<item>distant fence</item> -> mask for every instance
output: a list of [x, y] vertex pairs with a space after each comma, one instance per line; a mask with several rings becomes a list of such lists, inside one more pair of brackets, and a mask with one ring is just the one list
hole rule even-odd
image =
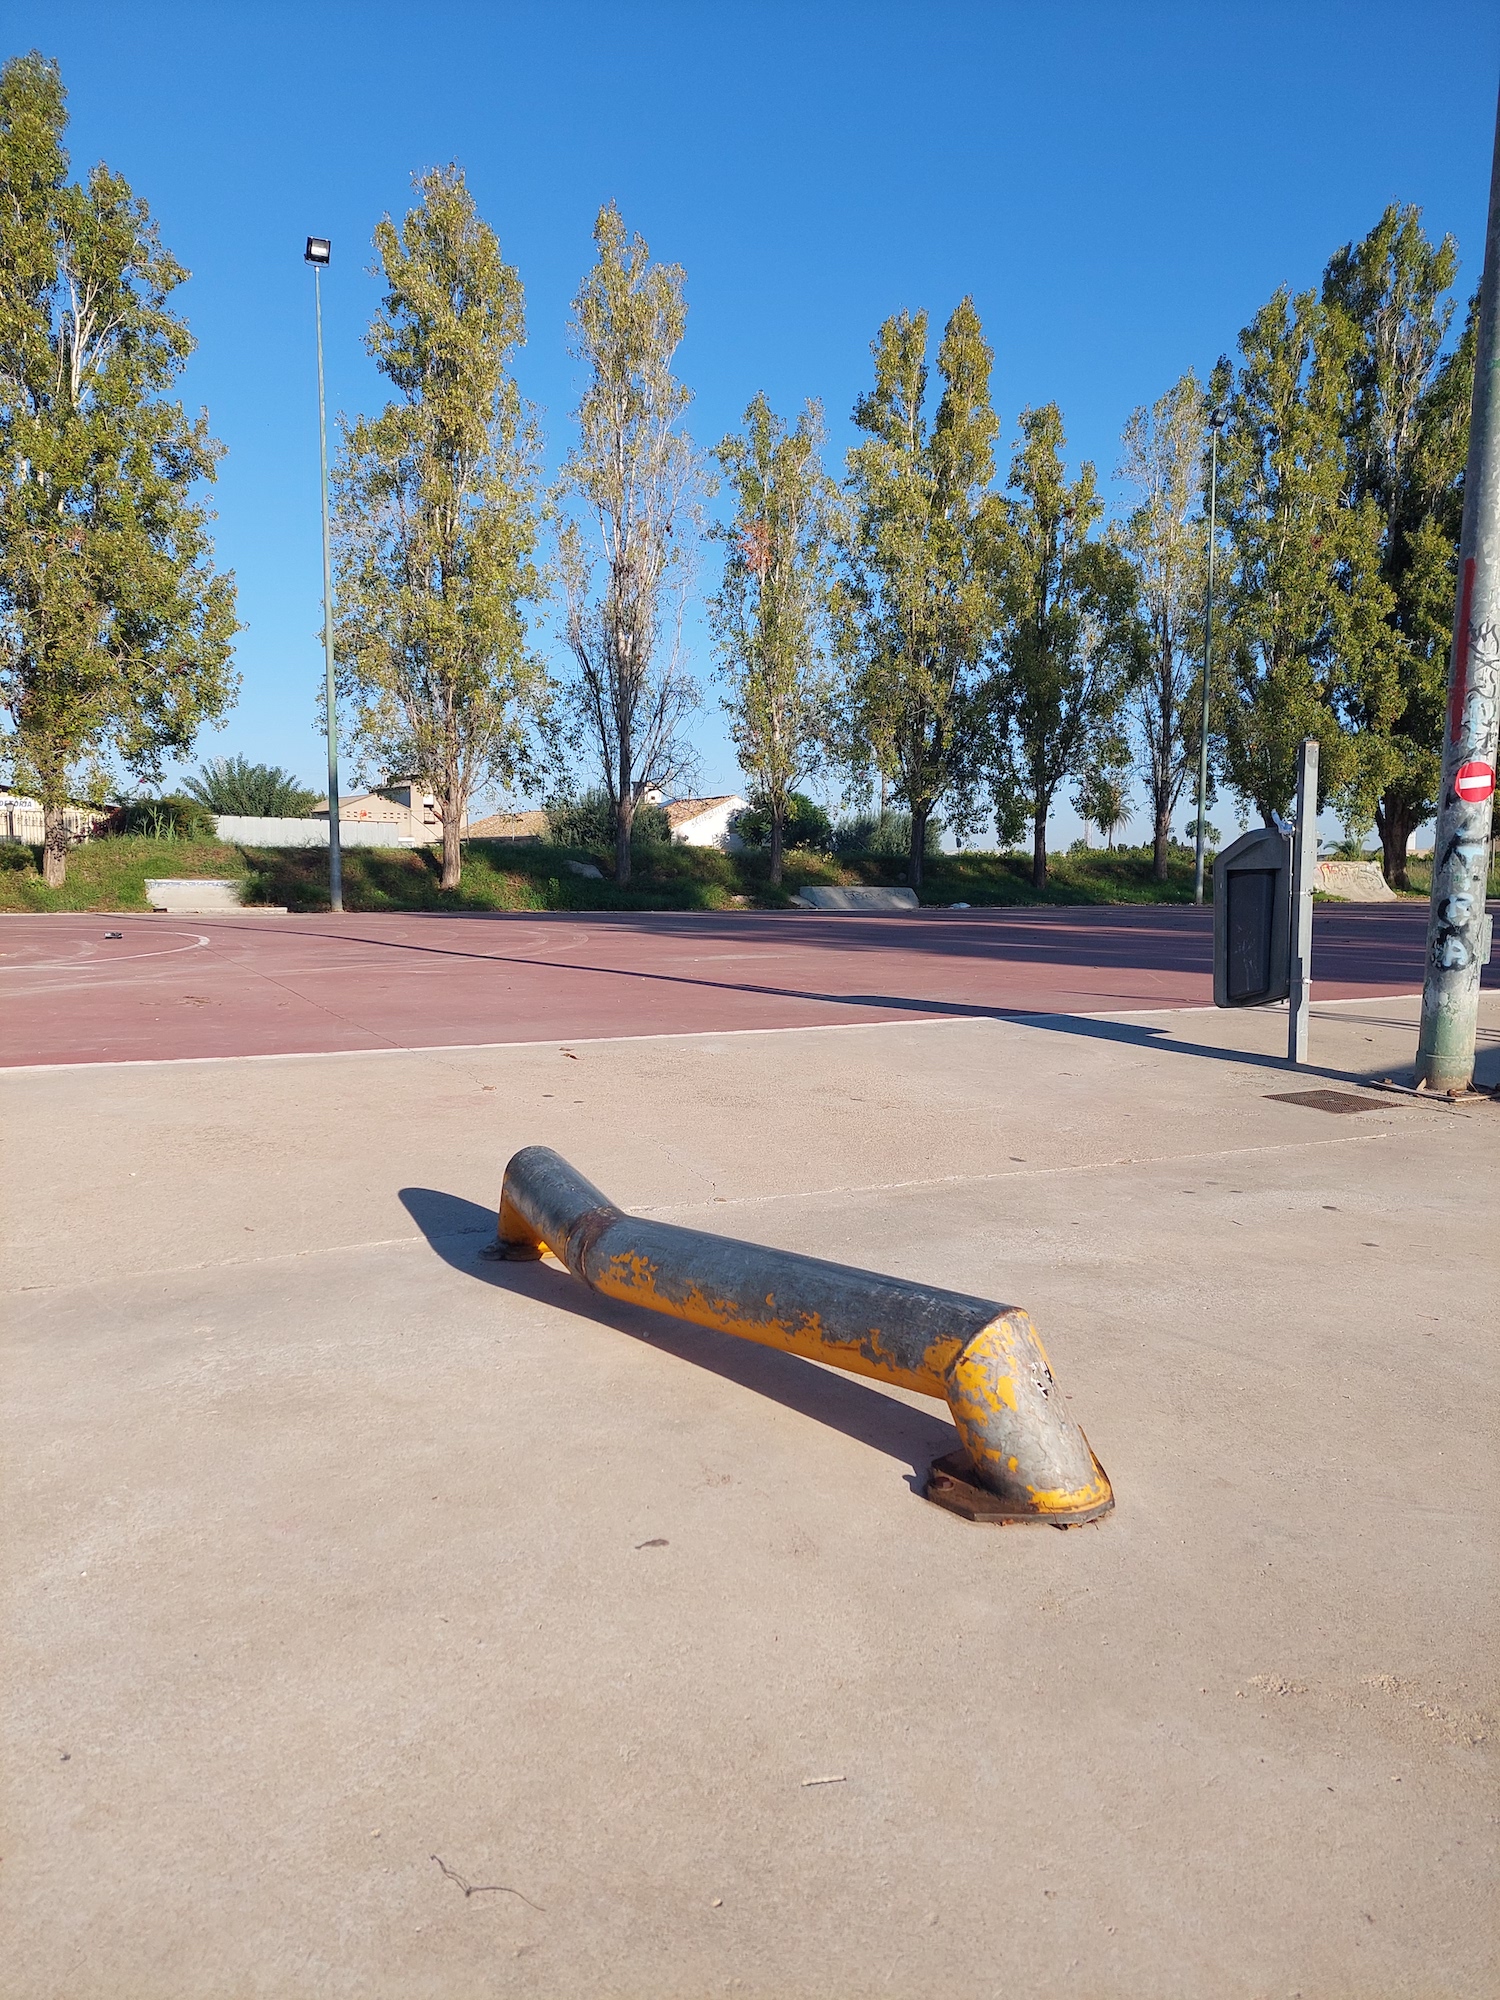
[[[4, 805], [0, 809], [0, 840], [41, 845], [45, 834], [45, 821], [42, 809]], [[96, 827], [102, 823], [106, 815], [86, 808], [66, 808], [62, 814], [66, 828], [75, 839], [87, 839]]]
[[[274, 848], [326, 848], [329, 844], [329, 823], [326, 818], [272, 817], [226, 814], [216, 816], [215, 822], [218, 839], [239, 845]], [[398, 832], [399, 822], [340, 819], [341, 847], [414, 848], [430, 842]]]

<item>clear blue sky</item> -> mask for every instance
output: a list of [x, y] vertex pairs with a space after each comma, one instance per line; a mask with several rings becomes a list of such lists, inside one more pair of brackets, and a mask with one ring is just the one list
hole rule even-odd
[[[1500, 50], [1500, 9], [1463, 0], [1249, 0], [1249, 4], [991, 4], [616, 0], [614, 4], [228, 5], [9, 0], [5, 53], [36, 47], [60, 60], [70, 95], [75, 172], [102, 157], [147, 199], [193, 280], [179, 295], [200, 345], [183, 385], [229, 448], [217, 488], [219, 560], [239, 577], [241, 700], [201, 752], [237, 750], [317, 778], [320, 569], [309, 231], [332, 236], [335, 262], [325, 285], [331, 406], [353, 413], [381, 400], [360, 340], [378, 293], [368, 271], [373, 224], [408, 205], [411, 173], [456, 159], [526, 286], [530, 333], [519, 374], [560, 457], [578, 387], [564, 332], [599, 202], [612, 197], [658, 255], [686, 267], [691, 317], [681, 360], [696, 438], [716, 442], [761, 388], [784, 411], [821, 397], [840, 454], [880, 319], [925, 305], [936, 322], [971, 292], [997, 355], [993, 390], [1009, 438], [1021, 406], [1057, 399], [1075, 456], [1112, 472], [1123, 421], [1191, 364], [1205, 370], [1277, 284], [1314, 285], [1334, 248], [1369, 229], [1388, 201], [1419, 202], [1430, 230], [1459, 237], [1465, 292], [1477, 280]], [[738, 788], [732, 754], [712, 713], [701, 728], [706, 790]]]

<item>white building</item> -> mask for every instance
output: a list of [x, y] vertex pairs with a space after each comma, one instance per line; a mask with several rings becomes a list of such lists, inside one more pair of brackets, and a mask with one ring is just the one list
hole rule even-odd
[[724, 795], [715, 797], [679, 800], [664, 804], [674, 844], [719, 848], [728, 852], [740, 852], [744, 844], [735, 828], [734, 821], [747, 807], [747, 800], [737, 795]]

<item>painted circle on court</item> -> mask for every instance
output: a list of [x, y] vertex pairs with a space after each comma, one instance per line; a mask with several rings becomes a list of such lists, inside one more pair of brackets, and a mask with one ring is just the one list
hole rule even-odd
[[1457, 797], [1465, 803], [1481, 803], [1492, 796], [1495, 786], [1495, 769], [1484, 761], [1476, 760], [1467, 762], [1460, 766], [1454, 775], [1454, 790]]

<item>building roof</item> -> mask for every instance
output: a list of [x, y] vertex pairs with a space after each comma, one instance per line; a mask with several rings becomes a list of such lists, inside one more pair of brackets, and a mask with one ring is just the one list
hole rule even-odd
[[712, 797], [680, 800], [667, 803], [664, 807], [671, 829], [675, 831], [681, 826], [703, 816], [715, 808], [727, 805], [743, 806], [746, 802], [734, 793]]
[[548, 829], [546, 812], [539, 810], [530, 810], [521, 812], [495, 813], [478, 820], [469, 820], [464, 833], [469, 838], [510, 839], [517, 840], [546, 838]]

